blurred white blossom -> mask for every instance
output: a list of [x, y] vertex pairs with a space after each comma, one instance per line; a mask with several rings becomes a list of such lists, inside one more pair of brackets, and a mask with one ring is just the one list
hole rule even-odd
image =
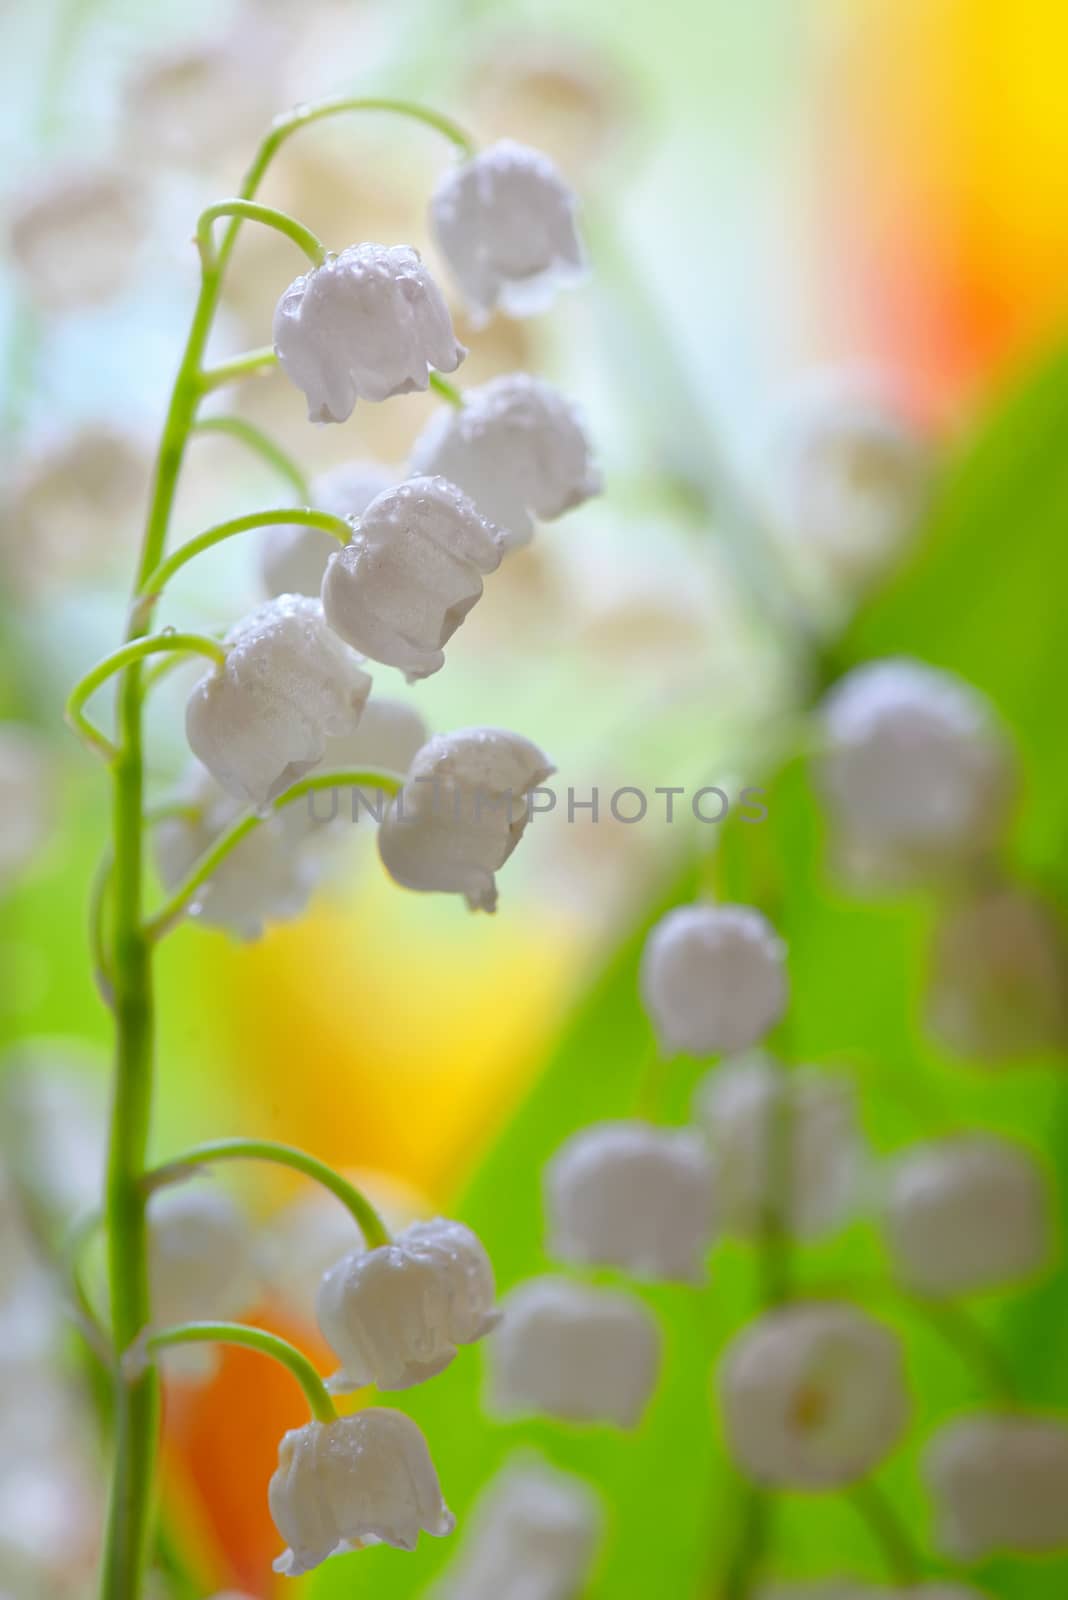
[[140, 58], [123, 87], [123, 107], [128, 147], [134, 156], [149, 163], [166, 162], [221, 168], [230, 162], [244, 161], [266, 133], [279, 101], [283, 63], [277, 33], [244, 6], [238, 23], [224, 32], [200, 35]]
[[137, 184], [129, 172], [80, 162], [36, 172], [10, 203], [8, 219], [11, 254], [27, 296], [48, 312], [61, 313], [89, 309], [118, 295], [130, 275], [144, 228], [144, 208]]
[[[232, 1199], [215, 1188], [195, 1182], [181, 1182], [155, 1192], [148, 1205], [150, 1295], [153, 1326], [159, 1328], [191, 1320], [225, 1319], [245, 1310], [257, 1291], [253, 1265], [253, 1239], [248, 1220]], [[168, 1372], [191, 1381], [209, 1378], [217, 1368], [220, 1354], [214, 1345], [197, 1344], [164, 1350], [162, 1358]]]
[[[278, 523], [264, 529], [260, 547], [261, 572], [266, 593], [275, 597], [289, 593], [319, 596], [328, 559], [339, 548], [337, 539], [323, 529], [297, 524]], [[390, 487], [396, 474], [377, 462], [357, 460], [341, 464], [317, 476], [310, 484], [310, 503], [313, 508], [346, 519], [360, 517], [371, 501]]]
[[740, 906], [689, 905], [670, 910], [651, 930], [643, 950], [640, 979], [642, 996], [664, 1053], [684, 1051], [697, 1055], [741, 1050], [755, 1043], [779, 1021], [788, 1002], [784, 946], [764, 917], [756, 909]]
[[977, 1562], [997, 1552], [1038, 1553], [1068, 1547], [1068, 1427], [1058, 1418], [994, 1413], [961, 1417], [941, 1427], [930, 1440], [925, 1453], [925, 1476], [936, 1510], [938, 1548], [957, 1561]]

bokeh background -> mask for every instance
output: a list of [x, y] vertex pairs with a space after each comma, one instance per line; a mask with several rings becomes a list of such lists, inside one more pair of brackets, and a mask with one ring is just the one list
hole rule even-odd
[[[465, 383], [524, 366], [556, 379], [584, 405], [608, 489], [509, 562], [417, 701], [435, 729], [483, 722], [521, 729], [553, 753], [564, 785], [765, 784], [770, 819], [733, 850], [725, 827], [536, 823], [506, 875], [495, 919], [388, 885], [365, 827], [307, 917], [246, 946], [194, 925], [179, 930], [163, 957], [156, 1153], [236, 1131], [290, 1140], [343, 1167], [374, 1172], [400, 1210], [456, 1209], [486, 1237], [504, 1285], [542, 1267], [540, 1165], [570, 1128], [632, 1108], [648, 1035], [634, 995], [637, 952], [651, 917], [702, 882], [764, 902], [791, 941], [795, 1052], [854, 1072], [875, 1151], [969, 1122], [1022, 1133], [1066, 1176], [1063, 1061], [1025, 1059], [994, 1073], [946, 1054], [923, 1025], [935, 897], [849, 898], [833, 879], [793, 733], [829, 664], [908, 652], [961, 672], [988, 693], [1018, 739], [1026, 785], [1010, 852], [1013, 873], [1056, 900], [1066, 892], [1068, 365], [1061, 348], [1068, 291], [1068, 122], [1063, 93], [1068, 17], [1060, 0], [680, 0], [649, 8], [606, 0], [279, 0], [241, 5], [95, 0], [7, 5], [0, 74], [5, 230], [13, 242], [0, 308], [4, 464], [0, 708], [37, 763], [29, 792], [4, 791], [0, 953], [5, 1232], [22, 1265], [0, 1289], [8, 1335], [41, 1350], [36, 1386], [5, 1393], [0, 1469], [0, 1582], [19, 1600], [86, 1593], [102, 1482], [89, 1388], [56, 1307], [55, 1221], [93, 1192], [106, 1096], [108, 1017], [93, 988], [83, 937], [88, 886], [105, 834], [105, 783], [60, 725], [65, 688], [118, 639], [151, 451], [196, 284], [191, 224], [202, 205], [231, 191], [273, 111], [328, 92], [403, 92], [448, 110], [485, 139], [508, 133], [549, 150], [582, 194], [593, 277], [546, 318], [469, 333]], [[449, 1501], [458, 1512], [519, 1440], [598, 1480], [612, 1513], [591, 1596], [712, 1595], [740, 1505], [709, 1394], [716, 1352], [751, 1309], [755, 1264], [742, 1246], [723, 1246], [707, 1290], [651, 1293], [667, 1332], [666, 1374], [635, 1438], [487, 1421], [477, 1351], [406, 1401], [428, 1433]], [[280, 1432], [303, 1418], [291, 1381], [243, 1353], [227, 1353], [213, 1382], [168, 1390], [163, 1505], [176, 1595], [412, 1596], [426, 1589], [448, 1546], [335, 1561], [298, 1587], [269, 1576], [277, 1545], [264, 1498]], [[929, 525], [886, 580], [860, 596], [814, 551], [782, 550], [760, 525], [762, 446], [785, 393], [815, 365], [873, 368], [944, 461]], [[448, 154], [430, 135], [397, 121], [353, 119], [299, 136], [264, 191], [338, 248], [364, 238], [426, 249], [425, 200]], [[299, 393], [276, 376], [237, 391], [235, 409], [274, 430], [311, 471], [360, 454], [399, 464], [434, 403], [421, 395], [359, 409], [343, 428], [310, 429]], [[232, 1186], [263, 1232], [263, 1289], [251, 1314], [317, 1350], [306, 1263], [321, 1224], [284, 1181], [242, 1173]], [[1030, 1400], [1068, 1403], [1068, 1282], [1055, 1272], [1028, 1294], [985, 1303]], [[928, 1527], [915, 1454], [934, 1421], [975, 1398], [975, 1377], [926, 1331], [906, 1324], [918, 1423], [884, 1482], [920, 1539]], [[880, 1557], [848, 1505], [786, 1500], [775, 1531], [778, 1570], [878, 1574]], [[278, 497], [271, 475], [220, 437], [195, 442], [175, 526], [180, 534]], [[263, 343], [294, 262], [286, 242], [244, 230], [217, 333], [221, 353]], [[200, 562], [169, 598], [167, 621], [223, 628], [258, 598], [253, 552], [239, 541]], [[100, 177], [102, 202], [78, 249], [17, 233], [29, 196], [75, 168]], [[154, 703], [153, 787], [164, 796], [183, 766], [180, 672]], [[978, 1576], [1006, 1600], [1063, 1596], [1068, 1562], [996, 1563]], [[813, 1261], [816, 1275], [870, 1274], [879, 1264], [877, 1236], [864, 1219]], [[699, 1064], [663, 1085], [664, 1114], [683, 1120]]]

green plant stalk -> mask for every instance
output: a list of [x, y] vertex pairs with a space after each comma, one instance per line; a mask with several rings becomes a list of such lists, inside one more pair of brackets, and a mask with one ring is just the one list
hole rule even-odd
[[337, 1422], [338, 1414], [323, 1381], [308, 1358], [288, 1341], [268, 1331], [238, 1323], [205, 1321], [179, 1324], [156, 1331], [135, 1346], [125, 1357], [124, 1367], [128, 1376], [141, 1365], [146, 1355], [164, 1348], [193, 1343], [222, 1343], [254, 1350], [275, 1360], [289, 1371], [301, 1386], [315, 1420], [325, 1423]]

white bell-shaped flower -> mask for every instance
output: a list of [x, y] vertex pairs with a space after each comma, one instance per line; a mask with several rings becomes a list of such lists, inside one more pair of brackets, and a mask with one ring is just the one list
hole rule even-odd
[[355, 524], [352, 541], [329, 558], [322, 584], [322, 601], [328, 625], [344, 640], [373, 659], [402, 669], [410, 682], [434, 674], [444, 665], [444, 647], [483, 593], [483, 576], [497, 569], [502, 556], [498, 530], [482, 516], [471, 500], [444, 478], [414, 478], [376, 497]]
[[935, 930], [929, 973], [926, 1012], [931, 1032], [951, 1050], [972, 1061], [992, 1065], [1064, 1049], [1068, 1043], [1068, 940], [1054, 909], [1032, 893], [1013, 885], [996, 883], [979, 888], [943, 910]]
[[556, 1152], [545, 1171], [545, 1196], [550, 1229], [549, 1254], [564, 1261], [621, 1267], [639, 1277], [666, 1281], [701, 1282], [705, 1274], [705, 1260], [713, 1234], [714, 1209], [712, 1165], [704, 1142], [695, 1130], [654, 1127], [642, 1121], [599, 1123], [578, 1131]]
[[927, 1485], [935, 1506], [938, 1547], [947, 1555], [962, 1562], [977, 1562], [997, 1552], [1041, 1553], [1068, 1547], [1068, 1426], [1053, 1417], [979, 1413], [957, 1419], [939, 1429], [926, 1448], [924, 1466]]
[[909, 1405], [899, 1341], [888, 1328], [850, 1305], [807, 1302], [768, 1312], [744, 1329], [730, 1345], [720, 1370], [719, 1386], [729, 1447], [738, 1466], [756, 1483], [801, 1489], [824, 1489], [860, 1480], [890, 1453], [906, 1427]]
[[665, 1053], [684, 1051], [697, 1055], [743, 1050], [756, 1042], [781, 1019], [788, 1000], [784, 945], [765, 918], [756, 909], [740, 906], [690, 905], [671, 910], [651, 929], [642, 956], [640, 979], [643, 1000]]
[[292, 1578], [312, 1570], [330, 1557], [375, 1541], [408, 1551], [415, 1550], [420, 1530], [438, 1538], [450, 1534], [456, 1521], [445, 1505], [424, 1435], [410, 1418], [392, 1409], [372, 1407], [329, 1423], [314, 1421], [284, 1434], [279, 1449], [279, 1463], [268, 1488], [271, 1518], [289, 1547], [274, 1563], [275, 1570]]
[[359, 656], [347, 647], [325, 623], [320, 602], [304, 596], [285, 595], [263, 605], [241, 620], [224, 640], [228, 659], [199, 682], [187, 702], [186, 733], [192, 751], [224, 789], [244, 804], [262, 808], [322, 760], [328, 738], [355, 731], [371, 687], [371, 678], [361, 669]]
[[986, 1133], [928, 1142], [904, 1153], [892, 1168], [885, 1204], [886, 1239], [897, 1276], [910, 1288], [931, 1296], [964, 1294], [1026, 1279], [1044, 1266], [1051, 1254], [1051, 1219], [1048, 1186], [1033, 1154], [1017, 1143]]
[[347, 248], [294, 281], [280, 298], [274, 317], [274, 346], [281, 366], [306, 397], [311, 422], [344, 422], [360, 398], [378, 403], [398, 394], [427, 390], [431, 368], [447, 374], [458, 368], [467, 352], [457, 341], [442, 293], [414, 248], [364, 243]]
[[325, 770], [368, 767], [403, 776], [407, 773], [416, 755], [431, 736], [422, 714], [409, 702], [393, 697], [372, 695], [366, 705], [359, 725], [354, 733], [328, 741], [322, 764]]
[[494, 1275], [489, 1259], [476, 1234], [459, 1222], [437, 1219], [413, 1224], [391, 1244], [348, 1255], [325, 1273], [317, 1298], [317, 1316], [324, 1338], [343, 1363], [330, 1385], [336, 1392], [348, 1392], [372, 1383], [382, 1390], [404, 1390], [436, 1376], [454, 1360], [458, 1345], [474, 1344], [496, 1326]]
[[[279, 523], [264, 529], [260, 547], [261, 573], [266, 592], [273, 597], [289, 593], [319, 596], [328, 559], [338, 548], [337, 538], [322, 529], [297, 524]], [[360, 517], [370, 502], [393, 484], [395, 473], [373, 461], [355, 461], [340, 465], [317, 476], [310, 485], [310, 503], [313, 508], [345, 519]]]
[[625, 1429], [636, 1426], [654, 1389], [660, 1361], [660, 1338], [655, 1320], [639, 1299], [625, 1292], [579, 1284], [557, 1277], [539, 1277], [521, 1284], [502, 1301], [502, 1321], [489, 1347], [492, 1368], [492, 1404], [503, 1415], [539, 1413], [568, 1421], [610, 1423]]
[[[153, 1193], [148, 1207], [150, 1300], [152, 1326], [161, 1327], [192, 1320], [225, 1319], [243, 1311], [254, 1296], [256, 1284], [252, 1267], [253, 1243], [248, 1221], [227, 1194], [203, 1184], [181, 1182]], [[220, 1353], [212, 1345], [191, 1345], [165, 1350], [162, 1358], [168, 1370], [191, 1380], [210, 1377], [217, 1367]]]
[[510, 1459], [484, 1489], [469, 1516], [463, 1545], [442, 1582], [432, 1589], [433, 1600], [553, 1600], [570, 1600], [585, 1590], [603, 1522], [602, 1508], [595, 1493], [584, 1481], [533, 1456], [523, 1455]]
[[519, 371], [466, 390], [462, 407], [442, 407], [417, 440], [410, 459], [413, 472], [443, 475], [470, 496], [481, 512], [502, 530], [507, 549], [529, 542], [534, 532], [534, 519], [553, 520], [601, 491], [602, 479], [592, 459], [591, 447], [576, 409], [555, 387]]
[[146, 210], [130, 173], [78, 162], [46, 171], [34, 169], [32, 183], [21, 190], [9, 208], [8, 220], [11, 255], [28, 297], [47, 311], [63, 313], [102, 304], [117, 295], [133, 270], [137, 248], [143, 235]]
[[772, 526], [799, 555], [826, 562], [833, 576], [861, 582], [878, 572], [916, 531], [925, 511], [932, 481], [932, 450], [919, 431], [876, 386], [857, 375], [833, 373], [805, 383], [794, 396], [778, 426], [764, 464]]
[[501, 729], [473, 728], [433, 737], [411, 762], [404, 787], [390, 805], [378, 830], [378, 849], [385, 868], [395, 881], [411, 890], [463, 893], [471, 910], [495, 911], [497, 901], [496, 873], [513, 853], [530, 817], [530, 794], [556, 770], [546, 755], [532, 742]]
[[780, 1139], [785, 1140], [786, 1216], [776, 1219], [798, 1237], [813, 1238], [844, 1224], [856, 1204], [866, 1161], [853, 1089], [846, 1076], [809, 1067], [788, 1070], [761, 1051], [730, 1059], [708, 1073], [695, 1089], [693, 1115], [709, 1142], [715, 1164], [717, 1205], [723, 1230], [746, 1236], [760, 1235], [774, 1208], [774, 1155]]
[[1005, 820], [1014, 785], [1011, 755], [985, 699], [965, 681], [916, 661], [894, 658], [856, 667], [837, 684], [825, 701], [823, 713], [825, 743], [816, 774], [830, 818], [843, 837], [845, 853], [885, 864], [884, 876], [904, 880], [929, 875], [981, 855], [994, 844]]
[[475, 326], [482, 326], [497, 307], [512, 317], [539, 314], [550, 306], [558, 290], [578, 283], [586, 276], [586, 259], [576, 225], [577, 199], [550, 159], [540, 152], [509, 140], [501, 140], [445, 174], [431, 199], [430, 216], [436, 239], [461, 288]]

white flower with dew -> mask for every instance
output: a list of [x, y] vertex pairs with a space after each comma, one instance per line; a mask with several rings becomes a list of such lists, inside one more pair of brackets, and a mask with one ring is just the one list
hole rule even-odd
[[520, 371], [465, 390], [462, 407], [441, 407], [414, 444], [410, 459], [412, 470], [420, 474], [439, 474], [457, 485], [503, 533], [505, 549], [528, 543], [534, 533], [534, 518], [545, 521], [557, 518], [602, 491], [602, 479], [593, 461], [590, 443], [576, 408], [550, 384]]
[[538, 1457], [523, 1453], [510, 1458], [481, 1492], [471, 1512], [461, 1548], [444, 1577], [431, 1591], [434, 1600], [553, 1600], [570, 1600], [584, 1590], [592, 1567], [604, 1519], [599, 1497], [587, 1483], [570, 1473], [559, 1471]]
[[421, 1530], [436, 1538], [450, 1534], [456, 1521], [447, 1509], [424, 1436], [412, 1419], [389, 1408], [371, 1407], [329, 1423], [314, 1421], [285, 1433], [279, 1448], [279, 1463], [268, 1488], [271, 1517], [289, 1547], [274, 1563], [275, 1570], [292, 1578], [310, 1571], [332, 1556], [358, 1547], [365, 1542], [381, 1542], [406, 1551], [415, 1550]]
[[651, 1396], [660, 1364], [660, 1335], [654, 1318], [640, 1300], [626, 1292], [582, 1285], [556, 1276], [528, 1280], [511, 1291], [501, 1304], [502, 1321], [489, 1347], [492, 1375], [492, 1408], [502, 1416], [540, 1414], [566, 1421], [608, 1423], [624, 1429], [636, 1426]]
[[852, 1083], [842, 1074], [805, 1066], [789, 1070], [759, 1050], [721, 1062], [701, 1079], [694, 1094], [693, 1116], [709, 1143], [715, 1164], [717, 1205], [723, 1230], [746, 1236], [760, 1235], [774, 1206], [774, 1154], [780, 1136], [785, 1142], [786, 1212], [780, 1220], [799, 1238], [812, 1238], [830, 1232], [848, 1220], [859, 1199], [866, 1162]]
[[306, 397], [311, 422], [344, 422], [359, 399], [380, 402], [393, 396], [427, 389], [432, 368], [447, 374], [457, 369], [467, 352], [456, 339], [442, 294], [414, 248], [363, 243], [351, 246], [295, 280], [280, 298], [274, 317], [274, 347], [283, 370]]
[[785, 947], [761, 913], [746, 906], [689, 905], [670, 910], [651, 930], [642, 955], [640, 981], [642, 997], [664, 1053], [684, 1051], [697, 1055], [742, 1050], [755, 1043], [781, 1019], [787, 1003]]
[[460, 490], [441, 477], [420, 477], [408, 481], [377, 496], [354, 525], [352, 540], [330, 556], [322, 583], [322, 600], [327, 623], [342, 639], [371, 658], [403, 670], [410, 682], [434, 674], [445, 664], [444, 648], [483, 593], [483, 576], [496, 570], [502, 558], [498, 531]]
[[861, 1480], [892, 1451], [905, 1431], [910, 1409], [900, 1342], [887, 1327], [850, 1305], [812, 1302], [795, 1304], [763, 1314], [734, 1338], [719, 1370], [719, 1389], [730, 1454], [744, 1473], [757, 1484], [798, 1489], [828, 1489]]
[[586, 258], [577, 227], [577, 199], [550, 159], [539, 151], [503, 139], [444, 174], [431, 199], [430, 216], [436, 240], [460, 286], [476, 327], [483, 326], [496, 308], [516, 318], [542, 313], [550, 306], [559, 290], [580, 283], [587, 274]]
[[980, 1413], [959, 1418], [941, 1427], [929, 1441], [924, 1458], [924, 1474], [935, 1508], [938, 1549], [955, 1560], [972, 1563], [999, 1552], [1035, 1554], [1068, 1548], [1068, 1426], [1056, 1417], [993, 1413]]
[[325, 623], [320, 603], [306, 596], [285, 595], [263, 605], [241, 620], [225, 638], [226, 660], [195, 685], [186, 709], [186, 732], [191, 749], [222, 787], [244, 804], [261, 808], [323, 760], [328, 738], [356, 731], [372, 682], [360, 665], [361, 658], [346, 646]]
[[[269, 596], [291, 593], [319, 596], [329, 557], [338, 550], [338, 539], [323, 529], [299, 524], [277, 523], [263, 530], [259, 552], [263, 585]], [[360, 517], [371, 501], [391, 486], [396, 476], [390, 469], [370, 460], [344, 463], [318, 475], [310, 484], [310, 504], [315, 509], [345, 519]]]
[[545, 1171], [545, 1193], [549, 1227], [548, 1253], [562, 1261], [620, 1267], [641, 1278], [697, 1283], [705, 1279], [707, 1254], [713, 1237], [714, 1205], [712, 1164], [701, 1136], [692, 1129], [658, 1128], [640, 1121], [597, 1123], [573, 1134], [550, 1160]]
[[495, 911], [497, 901], [496, 875], [517, 846], [530, 816], [530, 796], [555, 770], [549, 758], [532, 742], [501, 729], [475, 728], [434, 736], [412, 761], [403, 788], [387, 810], [378, 832], [378, 848], [385, 869], [396, 882], [412, 890], [463, 893], [471, 910]]
[[383, 1390], [407, 1389], [440, 1374], [455, 1358], [458, 1346], [477, 1342], [497, 1325], [493, 1268], [477, 1236], [463, 1224], [439, 1218], [413, 1224], [387, 1246], [351, 1252], [325, 1272], [317, 1298], [317, 1315], [322, 1335], [343, 1364], [329, 1385], [335, 1392], [347, 1392], [372, 1384]]

